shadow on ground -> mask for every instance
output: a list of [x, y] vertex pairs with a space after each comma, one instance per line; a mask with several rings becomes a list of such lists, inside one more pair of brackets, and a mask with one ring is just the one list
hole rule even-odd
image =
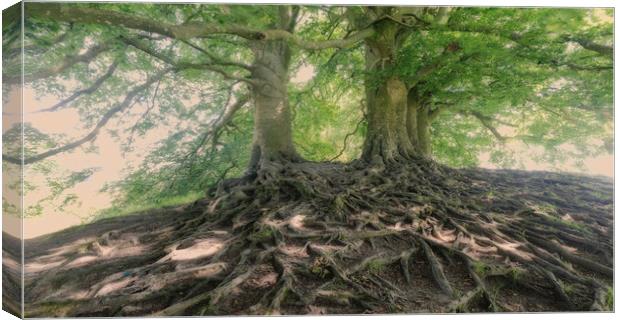
[[[423, 166], [380, 172], [334, 164], [288, 166], [276, 184], [269, 184], [270, 197], [255, 183], [220, 190], [195, 203], [128, 216], [106, 219], [25, 241], [25, 316], [114, 316], [248, 314], [331, 314], [441, 312], [522, 312], [588, 310], [609, 310], [613, 304], [613, 184], [611, 179], [543, 172], [476, 170], [453, 170], [438, 166]], [[4, 308], [15, 308], [19, 299], [19, 242], [4, 233], [3, 260]]]

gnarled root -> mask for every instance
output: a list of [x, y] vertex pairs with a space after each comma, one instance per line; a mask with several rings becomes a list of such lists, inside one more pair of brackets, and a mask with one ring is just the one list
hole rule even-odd
[[[27, 316], [259, 314], [398, 312], [428, 311], [439, 312], [497, 311], [602, 310], [608, 308], [606, 285], [611, 283], [612, 267], [607, 256], [611, 256], [611, 211], [607, 199], [593, 200], [588, 206], [572, 203], [574, 195], [561, 190], [583, 183], [591, 186], [590, 190], [611, 190], [600, 180], [584, 178], [576, 182], [560, 175], [534, 176], [518, 172], [456, 171], [424, 159], [412, 157], [374, 167], [347, 167], [341, 164], [289, 162], [266, 164], [251, 175], [222, 185], [211, 193], [210, 198], [182, 208], [145, 226], [144, 218], [123, 220], [121, 232], [109, 233], [113, 225], [109, 221], [96, 244], [85, 245], [67, 236], [50, 240], [68, 245], [62, 250], [55, 250], [56, 244], [38, 243], [39, 252], [27, 258], [27, 268], [49, 264], [47, 269], [28, 275]], [[131, 302], [132, 308], [123, 307], [124, 302]], [[85, 275], [75, 280], [73, 274]]]

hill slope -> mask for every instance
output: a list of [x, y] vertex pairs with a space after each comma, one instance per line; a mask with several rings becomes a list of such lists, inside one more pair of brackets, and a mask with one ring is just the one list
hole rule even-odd
[[613, 248], [613, 185], [610, 179], [541, 172], [474, 170], [454, 170], [420, 158], [412, 163], [376, 168], [328, 163], [307, 163], [276, 165], [255, 177], [224, 182], [206, 198], [189, 205], [152, 211], [144, 214], [108, 219], [26, 241], [26, 316], [107, 316], [237, 314], [376, 313], [607, 310], [612, 306]]

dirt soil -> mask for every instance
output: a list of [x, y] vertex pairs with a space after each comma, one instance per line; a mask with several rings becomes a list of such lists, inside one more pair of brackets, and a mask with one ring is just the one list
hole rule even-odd
[[[481, 170], [454, 170], [420, 158], [410, 163], [375, 167], [329, 163], [288, 163], [266, 168], [250, 179], [231, 180], [208, 192], [207, 197], [191, 204], [98, 221], [25, 241], [25, 312], [28, 317], [187, 315], [415, 313], [466, 312], [520, 312], [610, 310], [613, 306], [613, 182], [607, 178], [540, 172]], [[4, 233], [3, 260], [4, 305], [14, 309], [19, 295], [19, 242]]]

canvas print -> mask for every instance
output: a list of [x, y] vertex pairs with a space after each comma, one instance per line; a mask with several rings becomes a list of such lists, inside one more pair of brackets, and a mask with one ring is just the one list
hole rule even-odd
[[613, 39], [614, 13], [612, 8], [408, 6], [369, 5], [82, 2], [26, 2], [2, 11], [3, 191], [2, 309], [20, 317], [109, 317], [158, 316], [552, 312], [613, 311]]

